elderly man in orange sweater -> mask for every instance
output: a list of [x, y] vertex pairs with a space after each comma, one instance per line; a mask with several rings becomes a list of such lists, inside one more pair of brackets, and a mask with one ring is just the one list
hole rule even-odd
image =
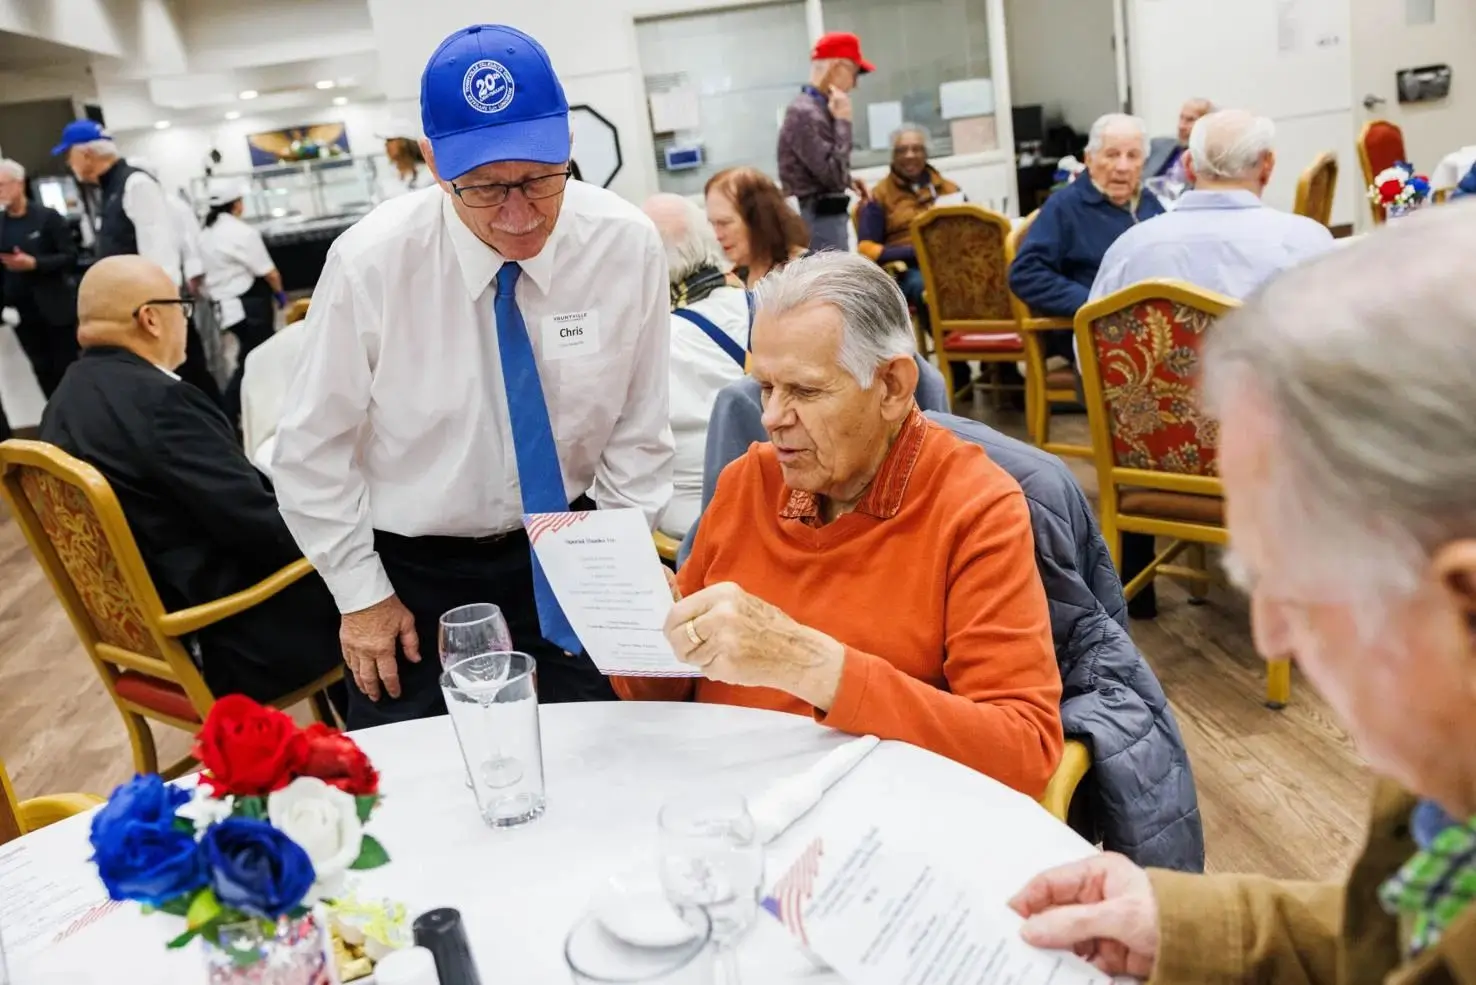
[[918, 371], [906, 305], [893, 279], [863, 256], [828, 251], [792, 262], [759, 283], [752, 339], [752, 373], [762, 386], [768, 444], [756, 444], [724, 471], [698, 531], [692, 554], [675, 579], [680, 598], [667, 619], [667, 636], [679, 658], [702, 669], [702, 679], [613, 679], [615, 690], [626, 699], [708, 701], [808, 714], [838, 730], [910, 742], [983, 772], [1031, 796], [1041, 795], [1061, 756], [1060, 679], [1054, 653], [1045, 594], [1037, 572], [1028, 508], [1018, 483], [978, 448], [923, 417], [914, 400]]

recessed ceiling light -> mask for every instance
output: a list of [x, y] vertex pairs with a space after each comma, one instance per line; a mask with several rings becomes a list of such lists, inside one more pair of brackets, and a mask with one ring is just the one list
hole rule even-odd
[[171, 125], [170, 120], [159, 120], [154, 125], [155, 129], [160, 130], [168, 129]]
[[347, 97], [341, 96], [333, 97], [332, 103], [336, 106], [341, 106], [346, 105], [349, 101]]
[[315, 83], [317, 89], [324, 90], [335, 88], [336, 82], [333, 80], [320, 80]]
[[236, 120], [240, 118], [242, 114], [238, 111], [233, 110], [225, 113], [225, 120]]
[[251, 89], [240, 91], [239, 96], [240, 100], [249, 100], [257, 98], [259, 94], [257, 90]]

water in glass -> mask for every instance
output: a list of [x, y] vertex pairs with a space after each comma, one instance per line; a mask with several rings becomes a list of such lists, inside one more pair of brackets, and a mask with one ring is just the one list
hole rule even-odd
[[509, 827], [526, 823], [542, 815], [545, 804], [534, 658], [522, 653], [492, 651], [461, 657], [448, 664], [441, 675], [441, 687], [482, 817], [490, 827]]
[[714, 940], [722, 946], [736, 939], [754, 922], [763, 872], [763, 849], [756, 836], [756, 828], [743, 797], [734, 795], [686, 797], [667, 803], [659, 813], [659, 872], [667, 897], [677, 906], [702, 906], [713, 919]]

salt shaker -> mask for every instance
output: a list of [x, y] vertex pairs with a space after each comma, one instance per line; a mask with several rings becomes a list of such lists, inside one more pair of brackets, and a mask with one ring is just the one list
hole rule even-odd
[[433, 954], [440, 985], [482, 985], [472, 957], [459, 911], [452, 908], [440, 908], [423, 914], [415, 920], [413, 927], [415, 943]]

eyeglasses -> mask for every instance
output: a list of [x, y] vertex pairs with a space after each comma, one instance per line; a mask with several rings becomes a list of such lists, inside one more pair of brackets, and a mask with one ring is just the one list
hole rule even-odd
[[514, 189], [520, 189], [526, 200], [533, 201], [554, 197], [564, 191], [573, 169], [566, 168], [563, 172], [536, 176], [514, 183], [498, 183], [464, 186], [452, 185], [452, 190], [465, 205], [474, 208], [490, 208], [499, 206], [505, 203]]
[[192, 318], [195, 308], [195, 300], [184, 298], [168, 298], [164, 299], [154, 299], [146, 301], [133, 310], [132, 315], [136, 320], [145, 308], [153, 306], [176, 305], [180, 307], [183, 314], [186, 319]]

